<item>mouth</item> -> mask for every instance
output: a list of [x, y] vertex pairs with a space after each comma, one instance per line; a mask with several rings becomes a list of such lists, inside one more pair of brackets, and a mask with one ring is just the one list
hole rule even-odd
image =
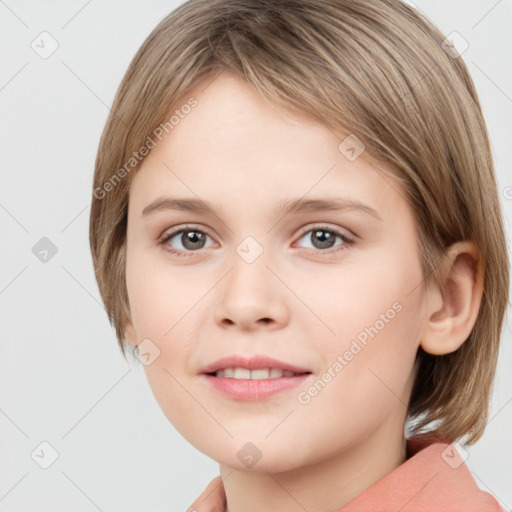
[[262, 355], [253, 356], [248, 358], [240, 355], [232, 355], [218, 360], [202, 369], [201, 376], [211, 388], [225, 397], [232, 399], [251, 401], [262, 400], [291, 389], [306, 381], [313, 373], [308, 369]]
[[295, 377], [309, 374], [312, 372], [296, 372], [279, 368], [270, 368], [252, 369], [241, 367], [231, 367], [229, 368], [221, 369], [205, 374], [214, 377], [224, 377], [233, 379], [244, 380], [278, 379], [284, 377]]

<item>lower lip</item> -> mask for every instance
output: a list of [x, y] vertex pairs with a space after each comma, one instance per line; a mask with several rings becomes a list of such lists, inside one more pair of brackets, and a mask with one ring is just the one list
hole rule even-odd
[[217, 377], [206, 374], [202, 374], [213, 388], [225, 395], [232, 398], [253, 401], [261, 400], [279, 393], [296, 387], [304, 382], [304, 381], [313, 374], [305, 374], [289, 377], [284, 377], [268, 379], [238, 379], [226, 377]]

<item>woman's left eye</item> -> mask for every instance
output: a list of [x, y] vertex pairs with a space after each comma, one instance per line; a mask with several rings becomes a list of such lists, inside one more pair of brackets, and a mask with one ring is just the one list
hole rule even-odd
[[[301, 235], [300, 239], [304, 238], [307, 234], [311, 233], [308, 238], [312, 244], [318, 244], [312, 248], [315, 249], [322, 249], [321, 252], [328, 252], [326, 253], [336, 252], [354, 244], [355, 240], [344, 233], [336, 229], [325, 227], [327, 226], [319, 226], [308, 230]], [[342, 239], [342, 243], [337, 246], [334, 245], [336, 238]], [[333, 247], [340, 247], [339, 249], [329, 250]]]
[[[183, 228], [166, 234], [159, 243], [169, 252], [181, 256], [189, 256], [192, 254], [186, 254], [205, 248], [205, 244], [206, 238], [212, 238], [202, 230], [193, 228]], [[316, 249], [322, 252], [327, 253], [336, 252], [354, 244], [355, 240], [339, 230], [322, 226], [318, 226], [302, 233], [299, 240], [303, 238], [310, 233], [309, 239], [313, 245], [312, 249]], [[182, 246], [178, 248], [172, 247], [168, 242], [180, 235], [177, 239]], [[342, 244], [335, 245], [337, 237], [342, 240]], [[341, 248], [332, 250], [333, 247], [339, 247]]]

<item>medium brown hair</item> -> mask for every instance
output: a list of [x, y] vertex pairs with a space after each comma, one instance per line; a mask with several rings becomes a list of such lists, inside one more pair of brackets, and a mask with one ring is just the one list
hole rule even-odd
[[167, 126], [170, 131], [169, 111], [182, 105], [192, 88], [226, 70], [247, 82], [271, 104], [315, 117], [341, 138], [351, 133], [364, 143], [366, 160], [388, 164], [405, 189], [417, 223], [424, 284], [442, 284], [438, 265], [449, 244], [462, 240], [472, 240], [480, 250], [484, 273], [483, 298], [472, 333], [457, 351], [440, 356], [430, 355], [419, 348], [416, 360], [418, 370], [410, 401], [408, 418], [413, 434], [425, 433], [451, 441], [467, 436], [469, 445], [481, 438], [487, 420], [503, 320], [508, 299], [509, 269], [503, 222], [488, 135], [475, 87], [462, 58], [446, 45], [444, 35], [417, 11], [397, 0], [191, 0], [179, 6], [156, 26], [135, 55], [120, 85], [100, 141], [95, 166], [90, 223], [90, 243], [98, 286], [122, 352], [126, 358], [124, 329], [130, 317], [125, 271], [128, 196], [130, 184], [157, 126]]

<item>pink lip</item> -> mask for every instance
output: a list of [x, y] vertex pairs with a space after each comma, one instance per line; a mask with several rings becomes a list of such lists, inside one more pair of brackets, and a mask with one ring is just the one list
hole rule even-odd
[[247, 379], [237, 379], [226, 377], [217, 377], [205, 374], [201, 375], [213, 388], [228, 397], [251, 401], [260, 400], [274, 395], [280, 392], [294, 388], [309, 378], [313, 374], [309, 373], [296, 376], [257, 380]]
[[[288, 370], [297, 373], [312, 373], [309, 369], [296, 366], [280, 360], [263, 355], [257, 355], [250, 357], [246, 357], [236, 354], [216, 360], [201, 369], [199, 373], [206, 374], [215, 372], [222, 369], [238, 367], [250, 369], [251, 370], [269, 368], [277, 368], [283, 370]], [[273, 379], [277, 381], [281, 379]]]
[[[310, 370], [273, 358], [263, 355], [258, 355], [246, 357], [237, 354], [219, 359], [201, 369], [201, 375], [213, 388], [228, 397], [253, 401], [263, 399], [274, 395], [280, 392], [296, 387], [313, 374]], [[252, 370], [270, 368], [276, 368], [301, 374], [296, 376], [264, 379], [238, 379], [227, 377], [217, 377], [213, 375], [216, 371], [234, 367], [246, 368]]]

